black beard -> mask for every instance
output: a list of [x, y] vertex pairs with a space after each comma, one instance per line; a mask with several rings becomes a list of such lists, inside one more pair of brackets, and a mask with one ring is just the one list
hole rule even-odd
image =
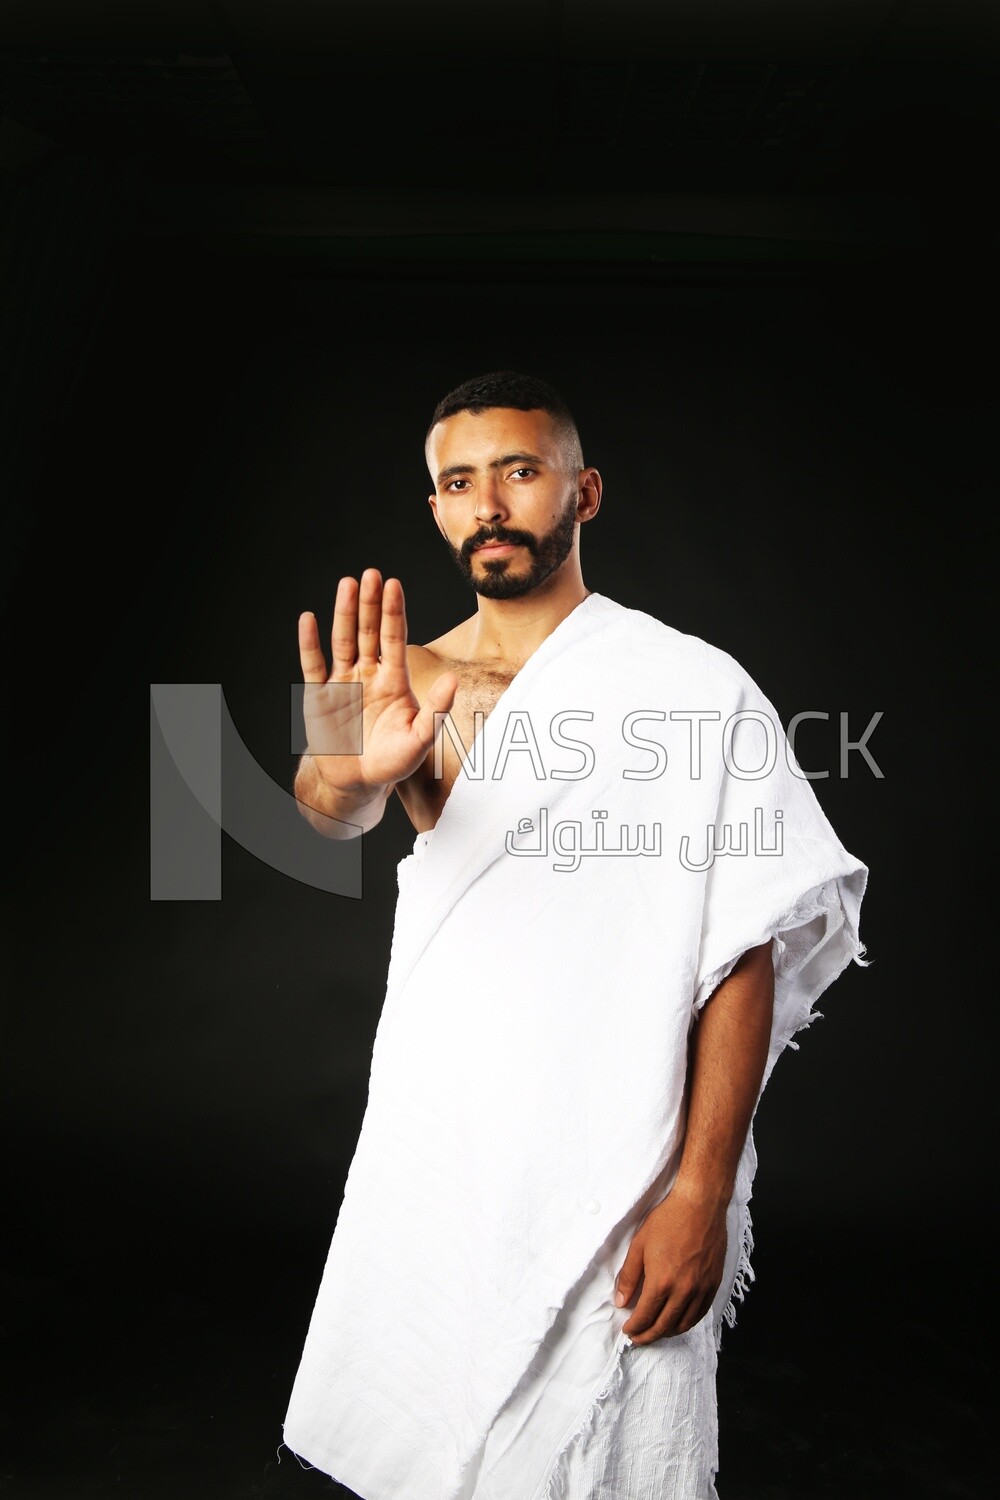
[[[549, 532], [538, 538], [528, 532], [510, 529], [501, 526], [483, 527], [457, 548], [449, 542], [448, 547], [462, 575], [481, 596], [493, 599], [508, 599], [521, 597], [530, 592], [553, 573], [566, 559], [572, 550], [576, 521], [576, 505], [572, 505]], [[483, 565], [485, 571], [479, 576], [473, 574], [472, 553], [486, 542], [500, 542], [524, 546], [531, 554], [531, 564], [524, 573], [511, 573], [509, 557], [486, 560]]]

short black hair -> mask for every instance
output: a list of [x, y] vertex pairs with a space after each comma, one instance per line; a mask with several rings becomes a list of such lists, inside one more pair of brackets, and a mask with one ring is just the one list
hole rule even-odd
[[564, 451], [573, 468], [583, 468], [582, 449], [574, 418], [565, 400], [548, 382], [536, 377], [509, 370], [499, 370], [468, 379], [448, 393], [438, 402], [428, 427], [425, 442], [436, 424], [459, 412], [468, 411], [473, 413], [495, 408], [510, 408], [524, 411], [543, 410], [553, 418], [562, 439]]

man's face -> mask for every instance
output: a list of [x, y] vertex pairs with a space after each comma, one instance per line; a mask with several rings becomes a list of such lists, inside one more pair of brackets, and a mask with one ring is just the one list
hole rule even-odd
[[427, 445], [427, 461], [436, 489], [429, 499], [437, 523], [459, 569], [481, 595], [499, 600], [524, 596], [553, 574], [574, 550], [577, 522], [578, 472], [569, 466], [551, 417], [543, 411], [492, 408], [479, 413], [460, 412], [434, 426]]

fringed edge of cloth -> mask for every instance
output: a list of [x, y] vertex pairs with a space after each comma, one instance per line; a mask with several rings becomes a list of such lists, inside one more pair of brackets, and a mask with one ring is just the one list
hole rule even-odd
[[[625, 1378], [624, 1354], [634, 1346], [626, 1334], [619, 1333], [610, 1366], [603, 1377], [595, 1396], [591, 1399], [574, 1429], [566, 1436], [554, 1458], [540, 1490], [533, 1492], [532, 1500], [583, 1500], [583, 1496], [567, 1487], [574, 1481], [572, 1465], [580, 1443], [598, 1434], [607, 1408], [622, 1398], [622, 1388]], [[717, 1424], [709, 1447], [704, 1448], [706, 1475], [710, 1469], [710, 1477], [698, 1489], [698, 1500], [718, 1500], [714, 1481], [718, 1470]], [[670, 1485], [669, 1494], [676, 1500], [683, 1494], [686, 1500], [695, 1500], [694, 1494], [685, 1483], [683, 1490], [678, 1489], [676, 1480]], [[715, 1407], [714, 1370], [712, 1376], [713, 1393], [712, 1402]], [[637, 1495], [639, 1490], [629, 1487], [629, 1495]], [[602, 1484], [599, 1491], [603, 1496], [606, 1490]], [[713, 1316], [710, 1310], [705, 1317]]]
[[[818, 918], [827, 918], [826, 931], [813, 948], [799, 959], [793, 972], [800, 972], [825, 949], [832, 963], [823, 983], [809, 986], [797, 1002], [775, 1010], [775, 1023], [754, 1116], [779, 1055], [786, 1050], [799, 1051], [797, 1035], [824, 1017], [816, 1001], [852, 962], [863, 969], [871, 964], [857, 929], [857, 922], [845, 908], [840, 879], [833, 879], [814, 889], [778, 918], [773, 918], [759, 935], [758, 942], [766, 941], [769, 933], [779, 962], [788, 944], [782, 934], [793, 933]], [[754, 1240], [749, 1206], [756, 1167], [752, 1120], [737, 1172], [736, 1201], [740, 1217], [740, 1247], [730, 1295], [715, 1326], [716, 1348], [720, 1348], [724, 1326], [733, 1329], [737, 1319], [737, 1304], [742, 1304], [755, 1277], [751, 1262]], [[739, 954], [718, 970], [703, 988], [702, 1005], [735, 966]], [[829, 918], [839, 912], [840, 920], [830, 923]]]
[[755, 1275], [751, 1262], [751, 1257], [754, 1247], [752, 1220], [748, 1204], [742, 1204], [740, 1209], [742, 1220], [740, 1249], [735, 1276], [729, 1300], [724, 1308], [715, 1333], [716, 1348], [720, 1350], [721, 1346], [723, 1324], [731, 1329], [735, 1326], [737, 1315], [736, 1304], [744, 1302], [749, 1285], [755, 1281]]
[[623, 1379], [622, 1361], [625, 1350], [631, 1347], [631, 1342], [625, 1334], [619, 1334], [610, 1369], [603, 1380], [597, 1392], [585, 1410], [577, 1426], [564, 1440], [556, 1455], [537, 1500], [573, 1500], [566, 1494], [565, 1485], [568, 1478], [568, 1468], [572, 1451], [581, 1438], [596, 1431], [598, 1418], [603, 1407], [619, 1393]]

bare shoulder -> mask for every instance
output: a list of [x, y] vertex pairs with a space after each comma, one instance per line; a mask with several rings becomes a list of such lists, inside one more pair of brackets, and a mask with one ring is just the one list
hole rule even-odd
[[414, 690], [418, 697], [445, 670], [454, 670], [468, 660], [468, 648], [467, 639], [469, 622], [466, 621], [424, 645], [407, 644], [407, 664]]
[[407, 664], [412, 686], [417, 696], [422, 699], [424, 691], [444, 669], [444, 663], [441, 657], [430, 647], [409, 643], [406, 648]]

